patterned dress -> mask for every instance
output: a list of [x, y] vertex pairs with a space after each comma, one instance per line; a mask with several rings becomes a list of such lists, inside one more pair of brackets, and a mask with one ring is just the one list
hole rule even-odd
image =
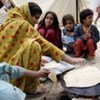
[[[41, 36], [39, 34], [34, 28], [33, 26], [34, 22], [31, 17], [29, 9], [28, 4], [25, 4], [21, 9], [17, 7], [9, 11], [8, 15], [8, 19], [7, 20], [0, 28], [0, 62], [4, 61], [12, 65], [16, 65], [21, 66], [27, 69], [36, 71], [40, 69], [41, 54], [48, 54], [48, 55], [53, 57], [56, 61], [60, 61], [61, 60], [61, 56], [65, 53], [59, 49], [52, 44], [50, 43]], [[37, 78], [35, 79], [28, 77], [24, 77], [17, 80], [12, 80], [12, 83], [26, 92], [30, 92], [30, 93], [38, 86], [39, 82]]]

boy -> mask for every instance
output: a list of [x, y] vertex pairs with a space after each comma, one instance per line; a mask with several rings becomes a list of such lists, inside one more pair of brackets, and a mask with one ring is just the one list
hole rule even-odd
[[15, 78], [19, 78], [25, 76], [30, 76], [34, 78], [37, 77], [37, 78], [47, 76], [50, 72], [47, 70], [43, 70], [45, 69], [35, 72], [37, 71], [34, 71], [28, 70], [18, 66], [12, 66], [4, 62], [0, 63], [0, 100], [25, 100], [26, 95], [24, 94], [26, 93], [24, 93], [18, 88], [10, 84], [10, 79]]
[[99, 32], [96, 26], [92, 25], [93, 19], [93, 11], [89, 9], [87, 9], [83, 10], [80, 14], [80, 21], [81, 23], [77, 28], [75, 32], [75, 36], [74, 36], [76, 41], [75, 44], [74, 49], [76, 58], [77, 57], [86, 57], [90, 60], [94, 59], [95, 57], [95, 51], [97, 48], [97, 43], [99, 40], [100, 39]]

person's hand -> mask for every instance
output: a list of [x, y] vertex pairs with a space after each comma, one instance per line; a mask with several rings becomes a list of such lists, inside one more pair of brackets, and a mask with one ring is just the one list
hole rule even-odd
[[82, 66], [88, 63], [87, 62], [84, 58], [74, 58], [66, 54], [65, 54], [63, 55], [61, 60], [71, 64], [75, 64], [82, 65]]
[[73, 37], [74, 35], [73, 31], [70, 35], [71, 36]]
[[42, 69], [37, 72], [37, 76], [38, 78], [43, 77], [47, 77], [50, 72], [51, 71], [46, 69]]
[[87, 33], [85, 34], [87, 39], [91, 37], [91, 34], [89, 33]]
[[41, 66], [44, 66], [47, 62], [48, 64], [48, 61], [43, 59], [41, 61]]
[[88, 33], [83, 35], [85, 40], [86, 40], [91, 37], [91, 34]]
[[87, 62], [86, 61], [84, 58], [72, 58], [72, 64], [76, 64], [84, 66]]

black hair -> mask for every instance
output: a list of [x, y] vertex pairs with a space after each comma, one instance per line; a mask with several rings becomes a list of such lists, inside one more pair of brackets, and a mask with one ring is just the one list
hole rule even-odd
[[75, 23], [74, 17], [70, 14], [66, 14], [68, 15], [64, 15], [62, 19], [62, 23], [64, 27], [66, 25], [66, 21], [69, 20], [71, 20], [73, 23], [74, 25]]
[[93, 11], [89, 9], [86, 9], [80, 12], [80, 21], [83, 25], [83, 20], [85, 20], [87, 16], [93, 15]]
[[54, 28], [59, 28], [59, 23], [56, 13], [52, 11], [48, 11], [45, 15], [43, 19], [43, 21], [42, 19], [39, 23], [39, 26], [41, 26], [45, 27], [45, 19], [48, 14], [51, 14], [53, 17], [53, 22], [51, 26]]
[[35, 16], [37, 14], [42, 14], [42, 10], [41, 9], [36, 3], [30, 2], [28, 3], [30, 12], [32, 16]]

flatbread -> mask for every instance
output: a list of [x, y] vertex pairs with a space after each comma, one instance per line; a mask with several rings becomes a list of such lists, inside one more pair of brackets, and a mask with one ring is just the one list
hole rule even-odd
[[57, 84], [57, 78], [55, 73], [53, 72], [51, 72], [48, 76], [48, 78], [52, 80], [54, 83], [55, 84]]
[[76, 69], [78, 70], [73, 70], [69, 72], [64, 76], [64, 80], [66, 84], [67, 87], [88, 87], [93, 86], [99, 83], [100, 83], [100, 70], [96, 67], [85, 67], [87, 68]]
[[53, 80], [53, 85], [49, 94], [49, 95], [52, 94], [52, 91], [55, 91], [53, 90], [57, 88], [57, 81], [58, 83], [56, 75], [54, 72], [51, 72], [48, 76], [48, 78], [50, 78], [52, 82]]
[[56, 75], [61, 74], [61, 73], [75, 68], [75, 66], [71, 64], [69, 64], [63, 61], [61, 61], [58, 63], [55, 61], [51, 61], [51, 62], [44, 64], [46, 65], [42, 67], [46, 69], [47, 69], [56, 73]]

